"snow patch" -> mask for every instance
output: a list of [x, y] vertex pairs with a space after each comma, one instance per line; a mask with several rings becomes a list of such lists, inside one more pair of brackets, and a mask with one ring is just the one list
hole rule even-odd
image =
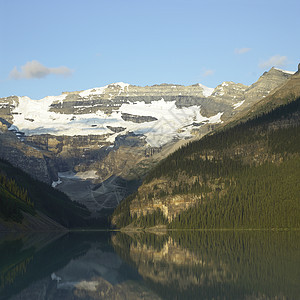
[[79, 283], [77, 282], [67, 282], [65, 283], [57, 283], [57, 288], [59, 289], [70, 290], [74, 289], [74, 287]]
[[222, 92], [216, 92], [215, 91], [214, 96], [223, 96], [224, 94], [224, 92], [220, 91]]
[[0, 109], [2, 108], [6, 108], [11, 104], [7, 103], [0, 103]]
[[242, 104], [246, 101], [244, 100], [241, 101], [235, 104], [233, 104], [233, 108], [235, 109], [241, 106], [242, 105], [244, 105]]
[[119, 82], [115, 83], [109, 84], [115, 86], [119, 86], [123, 92], [124, 90], [125, 92], [125, 89], [126, 87], [128, 91], [128, 86], [129, 88], [130, 84], [122, 82]]
[[284, 70], [277, 68], [273, 68], [275, 69], [282, 72], [293, 75], [293, 74], [297, 73], [296, 72]]
[[61, 282], [61, 277], [58, 276], [54, 273], [51, 274], [51, 279], [54, 280], [55, 280], [59, 283], [60, 280]]
[[14, 131], [18, 132], [19, 130], [17, 126], [13, 125], [12, 125], [7, 129], [10, 131]]
[[122, 82], [116, 82], [118, 83], [113, 83], [109, 85], [119, 86], [124, 90], [127, 86], [127, 89], [130, 84]]
[[[27, 135], [40, 134], [48, 134], [72, 136], [77, 135], [102, 135], [105, 140], [113, 144], [116, 137], [121, 133], [113, 133], [106, 126], [121, 127], [125, 128], [123, 132], [131, 132], [144, 135], [147, 143], [151, 146], [158, 147], [163, 145], [175, 139], [186, 138], [190, 137], [192, 128], [188, 130], [181, 129], [195, 122], [221, 122], [218, 117], [207, 118], [202, 116], [200, 112], [200, 105], [178, 108], [175, 101], [165, 101], [162, 97], [160, 100], [147, 103], [141, 101], [133, 103], [123, 103], [109, 114], [105, 114], [103, 111], [99, 110], [93, 113], [77, 114], [75, 120], [73, 114], [63, 114], [49, 111], [50, 105], [58, 99], [63, 99], [64, 95], [56, 97], [52, 96], [39, 100], [32, 100], [27, 97], [19, 97], [20, 105], [13, 110], [13, 126], [11, 130], [19, 131], [19, 129]], [[151, 116], [157, 119], [157, 121], [138, 123], [122, 120], [123, 113], [139, 116]], [[71, 174], [59, 174], [60, 178], [69, 178], [78, 180], [82, 178], [97, 178], [94, 170], [94, 173], [84, 174], [75, 173]], [[113, 84], [125, 90], [130, 85], [122, 83]], [[205, 87], [205, 96], [209, 96], [213, 90]], [[92, 93], [97, 93], [96, 88]], [[35, 121], [28, 121], [30, 119]]]
[[[150, 123], [137, 123], [127, 122], [127, 130], [139, 134], [143, 134], [146, 138], [146, 142], [153, 147], [159, 147], [175, 139], [182, 139], [191, 137], [191, 130], [186, 130], [182, 131], [181, 129], [195, 122], [201, 122], [206, 121], [210, 123], [217, 123], [221, 122], [220, 118], [222, 114], [218, 114], [209, 118], [203, 117], [200, 112], [200, 106], [195, 106], [179, 108], [176, 107], [176, 101], [166, 101], [163, 99], [147, 104], [144, 102], [140, 102], [135, 105], [131, 103], [122, 105], [119, 110], [124, 113], [134, 114], [144, 116], [148, 116], [150, 115], [158, 119]], [[111, 136], [108, 141], [112, 142], [113, 137]]]
[[208, 119], [208, 123], [223, 123], [223, 120], [222, 122], [221, 118], [224, 113], [225, 112], [219, 112], [219, 113], [209, 118]]
[[52, 187], [54, 188], [58, 185], [62, 183], [61, 178], [60, 180], [59, 176], [57, 181], [53, 181], [52, 183]]
[[203, 94], [206, 98], [207, 97], [211, 96], [212, 92], [213, 94], [214, 88], [210, 88], [205, 86], [200, 83], [197, 84], [203, 89]]
[[95, 281], [89, 281], [84, 280], [80, 281], [72, 281], [64, 283], [57, 283], [57, 288], [59, 289], [70, 290], [75, 288], [90, 291], [96, 291], [99, 284], [99, 282]]
[[94, 88], [86, 90], [83, 91], [78, 94], [82, 97], [87, 97], [91, 95], [99, 95], [104, 94], [106, 89], [109, 86], [107, 85], [103, 87]]
[[97, 171], [95, 170], [90, 170], [88, 171], [75, 173], [71, 171], [63, 172], [58, 172], [59, 179], [60, 178], [64, 178], [74, 180], [83, 180], [92, 179], [96, 179], [98, 178]]
[[75, 285], [76, 288], [90, 291], [96, 291], [98, 286], [99, 282], [95, 281], [88, 281], [84, 280], [80, 282]]
[[110, 86], [120, 87], [118, 88], [120, 88], [119, 92], [118, 96], [119, 95], [123, 92], [125, 92], [125, 89], [126, 87], [128, 92], [128, 87], [131, 85], [123, 82], [118, 82], [116, 83], [109, 84], [103, 87], [99, 87], [86, 90], [83, 91], [78, 94], [82, 97], [87, 97], [91, 95], [100, 95], [104, 94], [106, 89]]

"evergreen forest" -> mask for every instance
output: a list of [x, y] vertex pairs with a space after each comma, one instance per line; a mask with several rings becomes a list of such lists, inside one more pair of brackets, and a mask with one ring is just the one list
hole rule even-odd
[[0, 218], [7, 222], [11, 221], [21, 223], [24, 218], [24, 212], [35, 216], [38, 210], [61, 225], [69, 228], [87, 226], [88, 224], [87, 218], [90, 214], [86, 207], [76, 202], [72, 201], [62, 192], [53, 188], [47, 184], [34, 179], [29, 175], [5, 161], [1, 159], [0, 162]]
[[[122, 227], [132, 224], [139, 227], [149, 227], [165, 223], [170, 229], [199, 229], [272, 228], [300, 228], [300, 137], [299, 133], [300, 113], [300, 97], [266, 112], [261, 113], [250, 119], [234, 126], [227, 126], [197, 141], [192, 142], [173, 153], [152, 169], [137, 192], [123, 201], [116, 210], [112, 218], [116, 227]], [[149, 212], [138, 215], [131, 208], [139, 206], [153, 207], [153, 203], [158, 200], [167, 205], [174, 196], [190, 197], [196, 200], [194, 204], [187, 209], [167, 217], [160, 211], [149, 209]]]

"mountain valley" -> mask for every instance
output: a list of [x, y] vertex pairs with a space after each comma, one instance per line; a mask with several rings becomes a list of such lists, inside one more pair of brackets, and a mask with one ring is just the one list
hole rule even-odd
[[192, 140], [197, 140], [208, 133], [224, 126], [231, 121], [249, 113], [261, 99], [267, 99], [282, 86], [290, 81], [293, 73], [273, 68], [261, 76], [258, 81], [250, 86], [225, 81], [214, 89], [198, 84], [187, 86], [168, 84], [140, 87], [122, 83], [111, 84], [104, 87], [75, 92], [66, 92], [58, 96], [49, 96], [39, 100], [33, 100], [27, 97], [12, 96], [0, 99], [0, 156], [34, 177], [64, 192], [72, 199], [84, 204], [92, 212], [92, 216], [109, 215], [122, 199], [136, 190], [151, 168], [178, 148]]

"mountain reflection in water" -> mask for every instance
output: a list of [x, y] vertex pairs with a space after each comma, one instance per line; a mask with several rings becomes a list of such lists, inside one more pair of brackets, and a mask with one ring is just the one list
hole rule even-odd
[[119, 233], [99, 232], [69, 233], [62, 236], [52, 235], [9, 236], [0, 240], [0, 266], [1, 274], [0, 299], [166, 299], [299, 299], [300, 291], [299, 285], [300, 281], [300, 235], [299, 231], [289, 232], [251, 231], [247, 232], [195, 231], [174, 231], [159, 235], [147, 233]]

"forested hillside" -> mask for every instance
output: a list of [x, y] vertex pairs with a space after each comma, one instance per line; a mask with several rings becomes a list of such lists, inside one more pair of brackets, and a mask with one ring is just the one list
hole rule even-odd
[[14, 179], [10, 179], [5, 175], [0, 173], [0, 216], [5, 220], [10, 221], [14, 221], [20, 224], [24, 218], [21, 211], [25, 211], [33, 215], [36, 213], [34, 208], [34, 204], [29, 197], [27, 190], [19, 187], [16, 183]]
[[250, 119], [232, 127], [225, 128], [196, 142], [191, 143], [172, 154], [151, 171], [138, 191], [123, 202], [116, 210], [112, 219], [113, 226], [123, 227], [131, 223], [137, 226], [153, 226], [159, 224], [168, 224], [169, 228], [289, 228], [300, 227], [300, 158], [299, 154], [300, 146], [299, 124], [300, 120], [300, 98], [292, 97], [281, 102], [285, 104], [261, 112]]
[[14, 167], [4, 160], [0, 160], [0, 220], [22, 223], [24, 217], [23, 212], [27, 213], [33, 216], [35, 216], [38, 211], [60, 224], [68, 228], [73, 227], [83, 226], [87, 225], [86, 217], [90, 214], [84, 206], [72, 201], [63, 193], [42, 182], [35, 180], [21, 170]]

